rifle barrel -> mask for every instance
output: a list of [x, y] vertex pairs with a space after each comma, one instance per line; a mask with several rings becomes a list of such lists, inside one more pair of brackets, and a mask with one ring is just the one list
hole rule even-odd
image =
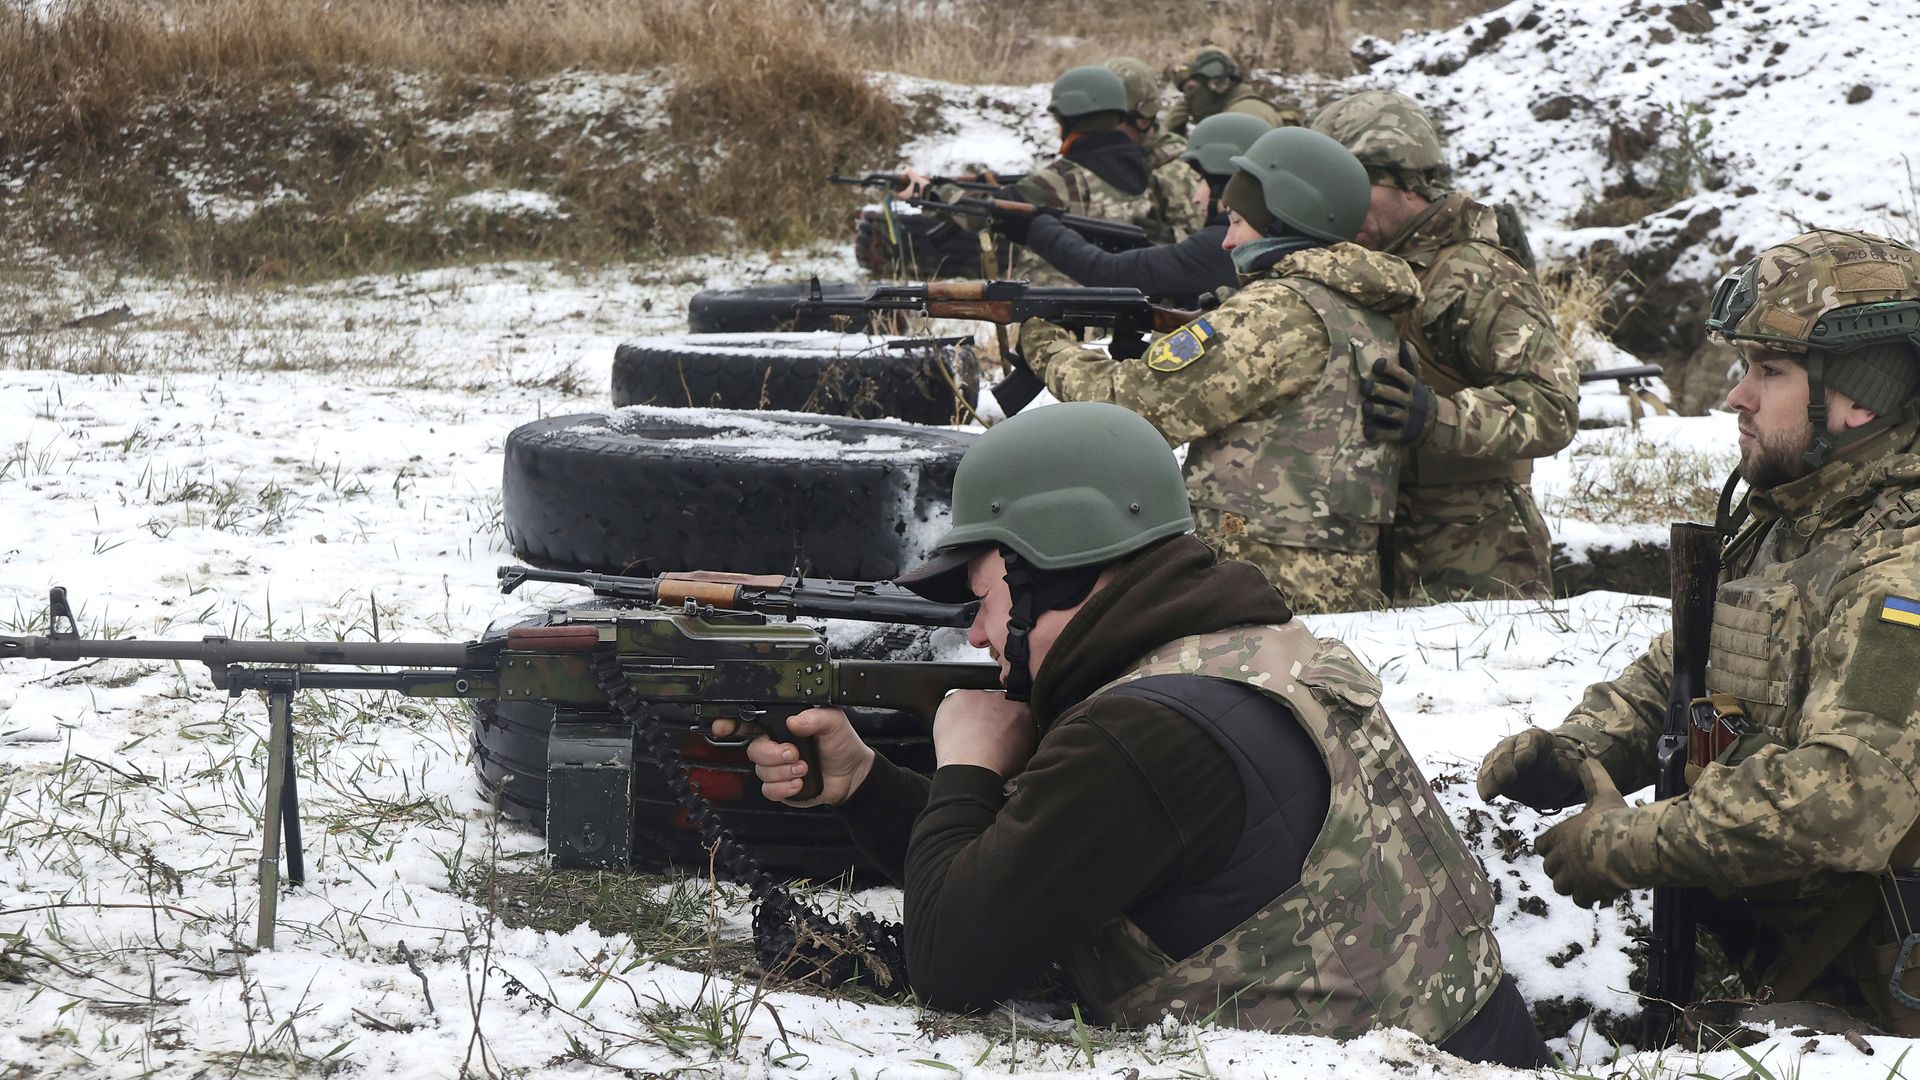
[[364, 666], [457, 667], [469, 662], [467, 644], [413, 643], [262, 641], [237, 641], [213, 635], [200, 641], [138, 640], [96, 640], [62, 637], [0, 637], [0, 657], [40, 658], [61, 661], [104, 658], [193, 661], [219, 669], [238, 663], [287, 665], [326, 664]]

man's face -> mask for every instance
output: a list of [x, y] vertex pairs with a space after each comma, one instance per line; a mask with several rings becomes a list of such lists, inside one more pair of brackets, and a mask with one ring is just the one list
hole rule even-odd
[[1417, 211], [1410, 209], [1409, 193], [1390, 183], [1376, 183], [1371, 186], [1369, 211], [1353, 242], [1369, 249], [1378, 250], [1399, 233], [1405, 224]]
[[985, 648], [999, 665], [1003, 686], [1012, 667], [1004, 655], [1011, 604], [1010, 590], [1005, 580], [1005, 560], [997, 549], [989, 549], [968, 563], [968, 582], [970, 591], [981, 601], [968, 631], [968, 644], [975, 648]]
[[1728, 392], [1727, 405], [1739, 414], [1740, 474], [1756, 489], [1771, 488], [1809, 474], [1813, 468], [1803, 460], [1813, 441], [1813, 430], [1807, 414], [1809, 391], [1807, 369], [1783, 352], [1744, 343], [1738, 347], [1745, 370], [1739, 382]]
[[1260, 234], [1236, 212], [1229, 211], [1229, 228], [1221, 244], [1222, 249], [1230, 252], [1240, 245], [1260, 239]]

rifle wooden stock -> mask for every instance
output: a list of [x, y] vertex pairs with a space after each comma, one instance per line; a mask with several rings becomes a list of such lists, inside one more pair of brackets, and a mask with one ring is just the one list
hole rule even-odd
[[925, 310], [929, 317], [980, 321], [1005, 325], [1015, 321], [1012, 302], [969, 299], [937, 300], [929, 298]]

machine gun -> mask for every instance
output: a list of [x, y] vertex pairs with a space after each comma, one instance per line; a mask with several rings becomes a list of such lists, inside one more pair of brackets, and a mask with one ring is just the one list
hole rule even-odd
[[983, 218], [1017, 242], [1025, 240], [1025, 226], [1036, 216], [1052, 217], [1099, 248], [1115, 253], [1149, 247], [1153, 244], [1141, 227], [1128, 223], [1068, 213], [1056, 207], [996, 198], [963, 198], [948, 202], [919, 198], [908, 198], [904, 202], [925, 212], [948, 217]]
[[[266, 694], [269, 720], [257, 946], [272, 948], [283, 834], [289, 883], [304, 881], [292, 732], [292, 695], [302, 690], [386, 690], [410, 696], [548, 702], [582, 711], [591, 721], [556, 725], [549, 748], [548, 852], [558, 868], [623, 867], [630, 856], [634, 761], [644, 753], [663, 771], [721, 866], [746, 880], [764, 915], [772, 903], [783, 928], [798, 920], [802, 939], [838, 930], [838, 922], [795, 899], [734, 844], [688, 777], [671, 731], [707, 731], [712, 720], [729, 718], [754, 723], [774, 738], [795, 743], [811, 766], [803, 799], [819, 791], [817, 746], [788, 732], [787, 718], [817, 706], [894, 707], [930, 720], [947, 690], [999, 688], [995, 664], [874, 661], [834, 658], [824, 634], [812, 626], [769, 622], [768, 614], [965, 626], [975, 606], [928, 602], [890, 584], [695, 574], [646, 579], [560, 574], [506, 566], [498, 572], [505, 592], [531, 580], [576, 581], [632, 606], [557, 608], [498, 636], [467, 643], [240, 641], [214, 635], [195, 642], [81, 639], [64, 588], [50, 590], [46, 636], [0, 636], [0, 658], [173, 660], [205, 663], [214, 686], [236, 698], [253, 689]], [[551, 783], [569, 765], [574, 784]], [[399, 671], [340, 670], [397, 667]]]

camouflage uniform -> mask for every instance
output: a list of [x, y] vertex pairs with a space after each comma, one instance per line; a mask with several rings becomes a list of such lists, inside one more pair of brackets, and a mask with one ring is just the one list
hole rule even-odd
[[1159, 675], [1192, 674], [1248, 684], [1287, 705], [1318, 747], [1332, 777], [1332, 803], [1296, 884], [1232, 931], [1183, 960], [1167, 956], [1131, 919], [1117, 916], [1089, 940], [1077, 942], [1062, 965], [1103, 1021], [1134, 1025], [1151, 1023], [1168, 1013], [1189, 1020], [1221, 1012], [1239, 1027], [1347, 1038], [1381, 1027], [1401, 1027], [1436, 1044], [1458, 1030], [1485, 1005], [1503, 977], [1499, 949], [1489, 926], [1494, 904], [1490, 886], [1379, 704], [1380, 683], [1341, 642], [1315, 639], [1297, 620], [1280, 625], [1245, 627], [1180, 639], [1157, 648], [1108, 687]]
[[1240, 113], [1257, 117], [1276, 127], [1301, 125], [1302, 118], [1296, 110], [1277, 106], [1260, 97], [1253, 88], [1243, 82], [1233, 85], [1218, 106], [1202, 115], [1194, 115], [1190, 106], [1184, 98], [1175, 102], [1167, 112], [1164, 127], [1169, 132], [1184, 135], [1192, 123], [1223, 112]]
[[1424, 296], [1419, 309], [1401, 314], [1401, 335], [1420, 360], [1420, 373], [1437, 397], [1438, 418], [1427, 441], [1406, 451], [1406, 466], [1385, 550], [1387, 580], [1397, 600], [1551, 596], [1551, 538], [1530, 491], [1531, 459], [1553, 455], [1569, 444], [1578, 426], [1578, 372], [1552, 325], [1543, 297], [1532, 275], [1499, 245], [1494, 211], [1456, 192], [1441, 198], [1381, 249], [1406, 260], [1420, 277]]
[[[1068, 213], [1139, 225], [1144, 229], [1155, 213], [1154, 190], [1152, 183], [1140, 194], [1130, 195], [1104, 180], [1089, 169], [1065, 157], [1058, 157], [1012, 186], [1019, 199], [1039, 205], [1058, 207]], [[1071, 285], [1075, 283], [1023, 248], [1018, 248], [1013, 274], [1039, 285]]]
[[1349, 610], [1380, 605], [1379, 529], [1390, 518], [1399, 451], [1366, 441], [1360, 434], [1358, 371], [1393, 352], [1392, 314], [1418, 301], [1418, 283], [1402, 261], [1344, 243], [1287, 254], [1214, 311], [1155, 343], [1142, 361], [1118, 361], [1082, 347], [1065, 332], [1030, 321], [1022, 333], [1022, 354], [1060, 400], [1117, 402], [1144, 416], [1172, 444], [1191, 443], [1184, 468], [1200, 534], [1225, 554], [1253, 562], [1303, 611]]
[[1144, 146], [1148, 154], [1152, 177], [1149, 192], [1153, 205], [1153, 226], [1142, 225], [1156, 243], [1174, 243], [1205, 227], [1205, 209], [1192, 198], [1199, 177], [1192, 167], [1179, 158], [1187, 149], [1186, 139], [1166, 132], [1157, 132]]
[[[1762, 932], [1747, 963], [1750, 975], [1781, 999], [1809, 997], [1871, 1011], [1904, 1034], [1920, 1035], [1920, 1015], [1893, 1003], [1886, 991], [1895, 945], [1877, 939], [1875, 873], [1920, 865], [1920, 725], [1920, 628], [1883, 619], [1887, 598], [1920, 599], [1920, 445], [1914, 424], [1880, 434], [1811, 475], [1751, 496], [1752, 521], [1729, 546], [1714, 608], [1706, 688], [1735, 697], [1755, 730], [1701, 772], [1688, 795], [1633, 810], [1632, 840], [1610, 852], [1622, 881], [1708, 887], [1758, 921]], [[1670, 635], [1664, 635], [1617, 679], [1592, 686], [1557, 734], [1576, 740], [1600, 757], [1622, 792], [1649, 785], [1674, 670]], [[1903, 982], [1908, 993], [1920, 994], [1920, 973]], [[1823, 949], [1817, 941], [1837, 932], [1838, 940]]]

